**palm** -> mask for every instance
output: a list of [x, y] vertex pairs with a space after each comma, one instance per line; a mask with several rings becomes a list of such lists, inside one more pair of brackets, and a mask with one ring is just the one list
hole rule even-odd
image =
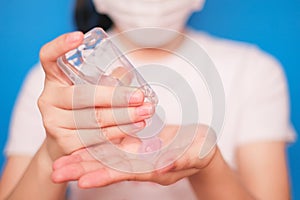
[[[178, 126], [167, 126], [160, 132], [159, 136], [163, 143], [162, 151], [145, 154], [140, 154], [139, 151], [142, 143], [140, 139], [130, 136], [126, 136], [119, 140], [113, 141], [109, 141], [90, 146], [76, 151], [71, 154], [58, 159], [54, 164], [53, 180], [56, 182], [62, 182], [74, 180], [78, 180], [79, 186], [85, 188], [99, 187], [126, 180], [151, 181], [166, 185], [173, 183], [180, 179], [191, 175], [195, 173], [209, 161], [209, 155], [207, 159], [200, 160], [198, 156], [204, 141], [208, 128], [203, 126], [187, 126], [179, 128]], [[215, 144], [210, 141], [211, 148]], [[196, 134], [191, 132], [197, 130]], [[179, 130], [184, 132], [178, 132]]]

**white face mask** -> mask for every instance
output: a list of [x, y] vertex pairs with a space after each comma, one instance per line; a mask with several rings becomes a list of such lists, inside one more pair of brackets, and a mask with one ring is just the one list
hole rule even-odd
[[[124, 31], [137, 28], [147, 28], [152, 27], [166, 29], [170, 29], [176, 31], [181, 31], [184, 27], [186, 22], [193, 11], [201, 9], [205, 1], [206, 0], [93, 0], [95, 7], [98, 12], [107, 14], [111, 17], [114, 23], [119, 30]], [[147, 45], [151, 44], [154, 46], [160, 46], [172, 40], [177, 35], [171, 34], [165, 34], [163, 38], [158, 36], [146, 37], [130, 37], [129, 39], [136, 44], [142, 46], [146, 43]]]

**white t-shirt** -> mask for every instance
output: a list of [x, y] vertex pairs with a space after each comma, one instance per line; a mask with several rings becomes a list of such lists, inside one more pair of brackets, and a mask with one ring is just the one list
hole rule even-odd
[[[295, 139], [295, 133], [290, 123], [289, 114], [289, 99], [286, 81], [283, 71], [279, 63], [271, 56], [263, 52], [256, 47], [245, 43], [232, 41], [213, 37], [205, 33], [189, 31], [188, 36], [203, 46], [215, 65], [220, 75], [224, 87], [226, 104], [226, 117], [223, 127], [221, 136], [218, 141], [218, 145], [227, 163], [235, 170], [236, 165], [235, 154], [237, 147], [249, 143], [265, 141], [283, 141], [290, 142]], [[39, 63], [31, 71], [27, 77], [14, 109], [9, 138], [5, 151], [7, 156], [12, 155], [34, 155], [44, 139], [45, 135], [41, 117], [37, 105], [37, 100], [43, 88], [44, 74]], [[122, 182], [101, 188], [85, 190], [78, 189], [75, 182], [70, 184], [70, 195], [71, 199], [85, 200], [108, 199], [112, 200], [127, 199], [162, 199], [166, 200], [185, 199], [196, 199], [192, 189], [187, 179], [183, 179], [172, 185], [168, 186], [163, 186], [152, 183], [130, 182]], [[207, 107], [211, 107], [210, 102], [199, 105], [204, 117], [208, 111]], [[167, 65], [176, 67], [180, 70], [180, 62], [173, 60], [167, 60]], [[210, 117], [202, 120], [209, 123]], [[196, 84], [194, 88], [202, 88]], [[203, 99], [204, 94], [199, 97]], [[162, 100], [164, 103], [163, 97], [159, 96]], [[192, 80], [192, 74], [190, 74]]]

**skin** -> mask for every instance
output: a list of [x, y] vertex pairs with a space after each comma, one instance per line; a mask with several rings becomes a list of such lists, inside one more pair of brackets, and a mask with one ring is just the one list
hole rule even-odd
[[[75, 89], [59, 69], [55, 62], [57, 58], [80, 44], [83, 39], [83, 34], [78, 32], [63, 35], [45, 45], [41, 50], [40, 57], [46, 76], [44, 88], [38, 103], [46, 131], [46, 137], [38, 152], [33, 157], [17, 155], [10, 156], [4, 170], [0, 184], [0, 199], [21, 199], [25, 197], [29, 199], [65, 199], [67, 181], [78, 180], [79, 187], [86, 188], [99, 187], [126, 180], [155, 182], [164, 185], [170, 185], [183, 178], [188, 178], [197, 196], [201, 199], [241, 199], [284, 200], [289, 199], [289, 184], [286, 164], [285, 143], [279, 141], [249, 144], [238, 147], [236, 152], [237, 170], [232, 170], [224, 160], [216, 145], [208, 155], [199, 160], [199, 145], [202, 145], [209, 128], [203, 125], [198, 125], [196, 136], [188, 150], [180, 158], [161, 169], [148, 173], [139, 174], [131, 173], [123, 173], [104, 166], [88, 154], [75, 133], [75, 128], [93, 130], [101, 127], [104, 131], [107, 138], [122, 148], [136, 151], [139, 140], [129, 136], [121, 130], [144, 128], [144, 120], [152, 116], [154, 109], [152, 104], [143, 103], [144, 97], [142, 92], [128, 87], [117, 88], [102, 86], [94, 86], [90, 88], [80, 88], [86, 90], [91, 89], [96, 94], [95, 102], [91, 102], [86, 98], [83, 104], [77, 105], [76, 110], [72, 110], [72, 99]], [[73, 112], [88, 112], [96, 106], [97, 120], [93, 123], [86, 119], [78, 128], [74, 125]], [[178, 130], [178, 126], [168, 126], [161, 133], [164, 142], [168, 141], [167, 135], [172, 135]], [[130, 113], [115, 122], [112, 113], [116, 111]], [[112, 106], [111, 99], [116, 89], [120, 95]], [[183, 127], [187, 134], [191, 127]], [[116, 127], [121, 125], [126, 129], [120, 129]], [[100, 142], [90, 145], [102, 145]], [[120, 76], [116, 71], [113, 76]]]

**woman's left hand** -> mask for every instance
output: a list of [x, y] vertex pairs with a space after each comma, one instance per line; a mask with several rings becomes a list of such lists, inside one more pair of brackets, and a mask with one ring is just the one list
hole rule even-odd
[[[89, 188], [100, 187], [123, 181], [149, 181], [164, 185], [170, 185], [181, 179], [195, 174], [206, 167], [213, 158], [216, 151], [216, 142], [214, 134], [212, 130], [206, 126], [198, 125], [200, 126], [167, 126], [160, 132], [159, 136], [164, 144], [170, 144], [167, 142], [174, 141], [174, 136], [179, 137], [179, 141], [183, 142], [186, 147], [178, 158], [178, 153], [175, 154], [170, 150], [168, 159], [172, 161], [158, 169], [145, 173], [131, 173], [119, 171], [102, 164], [101, 161], [96, 160], [89, 152], [87, 148], [76, 151], [69, 155], [62, 157], [55, 161], [53, 168], [52, 180], [57, 183], [78, 180], [79, 187], [84, 188]], [[137, 137], [128, 136], [121, 141], [117, 146], [122, 149], [137, 152], [138, 147], [141, 145], [141, 141]], [[193, 139], [190, 142], [185, 140], [185, 135], [181, 133], [177, 134], [179, 130], [187, 134], [187, 136]], [[199, 157], [200, 151], [206, 155], [201, 158]], [[99, 144], [100, 150], [102, 144]], [[194, 133], [191, 131], [197, 131]]]

